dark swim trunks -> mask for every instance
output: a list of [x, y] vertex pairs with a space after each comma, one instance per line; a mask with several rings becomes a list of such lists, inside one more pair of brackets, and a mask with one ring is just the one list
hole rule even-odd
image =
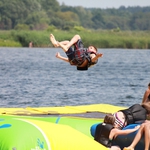
[[78, 66], [82, 64], [86, 58], [85, 57], [86, 47], [85, 49], [81, 39], [80, 38], [77, 42], [77, 43], [74, 44], [74, 47], [70, 47], [66, 53], [66, 54], [69, 59], [71, 65], [77, 65]]

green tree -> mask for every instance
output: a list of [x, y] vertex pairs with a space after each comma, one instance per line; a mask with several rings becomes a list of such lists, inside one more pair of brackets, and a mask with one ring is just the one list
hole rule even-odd
[[139, 13], [135, 13], [132, 17], [130, 23], [131, 30], [149, 30], [150, 28], [150, 20], [146, 18], [150, 18], [150, 12], [146, 12], [142, 13], [143, 12], [137, 12]]
[[118, 27], [122, 30], [150, 30], [150, 20], [149, 22], [150, 14], [150, 7], [127, 7], [122, 6], [118, 9], [113, 8], [105, 9], [90, 8], [78, 7], [72, 7], [64, 5], [64, 4], [60, 6], [57, 0], [0, 0], [0, 29], [5, 29], [7, 30], [16, 28], [24, 28], [23, 25], [27, 25], [31, 29], [40, 30], [47, 29], [50, 25], [63, 30], [68, 30], [72, 29], [76, 26], [91, 29], [113, 29]]
[[30, 29], [37, 29], [38, 27], [39, 30], [46, 29], [49, 25], [49, 19], [47, 15], [44, 11], [39, 11], [41, 12], [34, 12], [28, 15], [28, 16], [25, 21], [26, 24], [30, 26]]
[[9, 29], [13, 28], [19, 23], [23, 23], [26, 17], [31, 13], [35, 11], [41, 10], [39, 9], [41, 8], [39, 4], [36, 0], [10, 0], [12, 1], [8, 0], [0, 0], [1, 4], [0, 2], [0, 9], [1, 23], [4, 24], [3, 28], [0, 29]]
[[38, 0], [42, 6], [42, 10], [43, 8], [47, 13], [48, 10], [52, 10], [56, 12], [60, 10], [60, 7], [58, 1], [54, 0]]
[[94, 11], [93, 14], [92, 20], [94, 24], [93, 25], [94, 28], [96, 29], [100, 28], [104, 28], [104, 23], [105, 25], [104, 20], [104, 19], [101, 13], [101, 11], [102, 10], [98, 9]]
[[82, 7], [73, 7], [62, 5], [61, 7], [61, 11], [64, 12], [71, 11], [69, 12], [73, 12], [78, 15], [79, 20], [78, 24], [81, 26], [85, 27], [86, 28], [92, 28], [93, 23], [91, 19], [92, 16], [91, 11]]

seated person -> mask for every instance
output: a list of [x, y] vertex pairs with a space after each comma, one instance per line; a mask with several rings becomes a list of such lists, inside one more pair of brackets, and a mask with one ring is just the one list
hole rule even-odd
[[114, 125], [113, 124], [113, 120], [112, 118], [116, 119], [115, 120], [114, 124], [119, 128], [121, 129], [126, 126], [130, 124], [139, 123], [144, 123], [147, 118], [147, 117], [150, 113], [150, 102], [145, 102], [147, 103], [142, 103], [141, 105], [139, 104], [135, 104], [128, 108], [129, 109], [120, 110], [117, 112], [113, 114], [107, 114], [104, 119], [104, 122], [110, 124]]

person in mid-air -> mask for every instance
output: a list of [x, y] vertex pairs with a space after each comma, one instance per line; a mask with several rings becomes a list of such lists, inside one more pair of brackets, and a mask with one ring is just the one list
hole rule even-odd
[[65, 57], [61, 56], [59, 52], [56, 55], [56, 57], [60, 59], [70, 63], [72, 65], [77, 66], [77, 70], [88, 70], [89, 67], [96, 64], [99, 58], [103, 56], [103, 54], [99, 53], [97, 53], [97, 49], [94, 45], [93, 47], [92, 45], [87, 48], [84, 48], [84, 46], [82, 42], [81, 37], [79, 35], [75, 35], [70, 41], [62, 41], [60, 42], [56, 41], [56, 40], [53, 34], [50, 34], [50, 40], [52, 43], [54, 47], [61, 47], [64, 51], [66, 53], [67, 57]]

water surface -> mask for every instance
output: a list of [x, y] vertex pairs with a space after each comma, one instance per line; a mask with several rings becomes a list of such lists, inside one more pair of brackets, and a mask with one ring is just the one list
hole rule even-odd
[[148, 82], [150, 82], [150, 50], [137, 50], [115, 49], [99, 49], [99, 53], [100, 52], [104, 54], [103, 58], [99, 59], [98, 64], [91, 68], [87, 71], [77, 71], [75, 67], [71, 66], [67, 63], [60, 60], [55, 57], [55, 54], [58, 50], [64, 57], [65, 55], [61, 49], [53, 48], [0, 48], [0, 107], [29, 107], [56, 106], [77, 105], [81, 105], [101, 103], [105, 103], [114, 105], [125, 106], [129, 106], [136, 103], [141, 103], [143, 95], [147, 87]]

